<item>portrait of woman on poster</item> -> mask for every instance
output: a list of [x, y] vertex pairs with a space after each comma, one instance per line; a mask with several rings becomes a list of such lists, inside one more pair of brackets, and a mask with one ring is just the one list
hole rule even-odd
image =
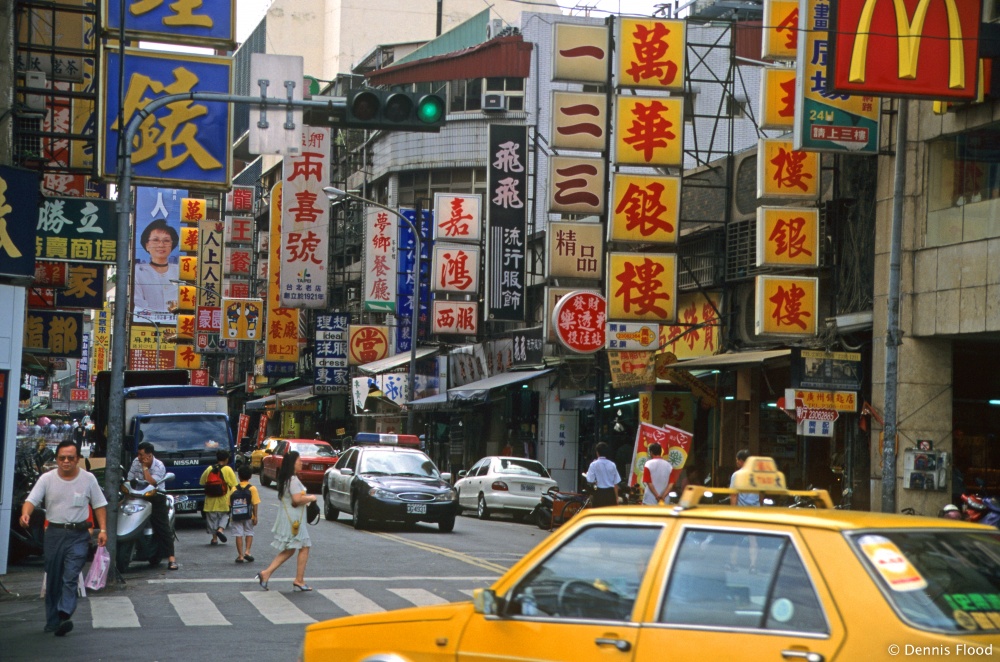
[[179, 279], [179, 267], [177, 262], [169, 263], [170, 256], [179, 244], [179, 234], [163, 219], [156, 219], [143, 230], [138, 243], [150, 255], [148, 263], [137, 263], [135, 268], [134, 289], [134, 300], [133, 304], [135, 309], [159, 312], [169, 312], [168, 302], [176, 301], [178, 286], [170, 281]]

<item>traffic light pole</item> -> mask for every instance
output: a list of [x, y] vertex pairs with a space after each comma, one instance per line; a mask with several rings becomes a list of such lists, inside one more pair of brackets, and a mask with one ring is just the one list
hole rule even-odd
[[131, 246], [130, 221], [132, 210], [132, 167], [133, 141], [142, 122], [155, 111], [172, 103], [184, 101], [204, 101], [278, 109], [302, 108], [328, 111], [329, 115], [344, 118], [347, 106], [345, 97], [327, 97], [320, 101], [246, 96], [207, 92], [168, 95], [154, 99], [137, 111], [123, 134], [119, 131], [119, 140], [124, 140], [122, 154], [118, 164], [118, 224], [116, 262], [118, 305], [114, 306], [112, 325], [111, 372], [107, 438], [106, 467], [104, 491], [107, 499], [107, 547], [110, 557], [110, 568], [116, 568], [118, 507], [124, 425], [124, 374], [126, 366], [126, 305], [131, 287], [130, 256], [126, 247]]

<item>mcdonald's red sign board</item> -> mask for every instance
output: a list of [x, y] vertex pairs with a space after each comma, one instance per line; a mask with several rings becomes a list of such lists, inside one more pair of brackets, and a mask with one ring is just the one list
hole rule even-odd
[[978, 49], [981, 8], [981, 0], [838, 0], [833, 5], [829, 44], [831, 68], [830, 87], [840, 93], [935, 99], [974, 99], [977, 93]]

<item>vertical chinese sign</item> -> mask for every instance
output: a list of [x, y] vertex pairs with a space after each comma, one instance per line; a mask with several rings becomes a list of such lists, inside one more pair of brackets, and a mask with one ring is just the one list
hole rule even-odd
[[200, 353], [218, 352], [222, 321], [221, 302], [223, 260], [223, 234], [224, 224], [219, 221], [203, 220], [198, 223], [199, 234], [199, 254], [198, 304], [196, 308], [195, 349]]
[[364, 310], [391, 313], [395, 312], [396, 300], [396, 243], [398, 219], [388, 211], [375, 207], [371, 207], [366, 210], [364, 232], [364, 269], [363, 276], [364, 298]]
[[268, 264], [267, 319], [265, 334], [266, 341], [265, 348], [264, 375], [268, 377], [281, 377], [294, 376], [299, 354], [298, 342], [299, 310], [282, 307], [280, 283], [281, 259], [282, 211], [283, 183], [279, 182], [272, 187], [271, 196], [269, 239], [267, 243], [269, 252]]
[[254, 220], [251, 215], [253, 208], [254, 187], [244, 186], [235, 186], [226, 196], [226, 207], [224, 235], [224, 249], [225, 253], [222, 292], [224, 297], [239, 298], [248, 298], [250, 294], [250, 279], [252, 274], [253, 256]]
[[327, 304], [327, 281], [329, 254], [330, 205], [322, 188], [329, 183], [330, 128], [303, 127], [300, 153], [283, 159], [282, 227], [280, 246], [280, 305], [290, 308], [325, 308]]
[[814, 277], [789, 277], [757, 276], [756, 281], [756, 306], [755, 327], [757, 335], [776, 335], [815, 336], [817, 331], [819, 279]]
[[[399, 321], [396, 327], [396, 353], [411, 351], [411, 332], [410, 325], [414, 291], [415, 253], [415, 241], [412, 232], [407, 224], [400, 223], [397, 264], [397, 305], [396, 314]], [[430, 252], [432, 243], [430, 225], [433, 219], [433, 213], [423, 210], [422, 219], [418, 226], [416, 210], [402, 209], [401, 213], [416, 227], [420, 227], [421, 237], [421, 254], [418, 303], [419, 304], [417, 338], [426, 336], [430, 307]]]
[[350, 313], [325, 313], [316, 315], [316, 322], [314, 384], [314, 393], [319, 394], [347, 393], [350, 389], [350, 380], [348, 364], [348, 329], [350, 322]]
[[485, 318], [489, 320], [523, 321], [525, 317], [526, 209], [527, 183], [527, 127], [491, 124], [489, 128], [488, 152], [488, 232], [486, 244], [486, 265]]

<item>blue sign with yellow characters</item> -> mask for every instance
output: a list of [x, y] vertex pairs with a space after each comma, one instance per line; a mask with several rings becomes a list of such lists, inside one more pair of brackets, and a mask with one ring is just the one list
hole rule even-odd
[[[125, 29], [129, 36], [141, 37], [164, 43], [181, 43], [229, 49], [235, 48], [235, 2], [231, 0], [125, 0]], [[105, 27], [107, 32], [116, 35], [121, 25], [122, 0], [105, 0], [104, 7]]]
[[[146, 116], [136, 134], [132, 152], [133, 184], [164, 186], [178, 185], [208, 189], [229, 190], [231, 178], [231, 111], [228, 102], [180, 100], [168, 104]], [[227, 57], [193, 55], [126, 49], [124, 61], [124, 86], [120, 85], [118, 72], [121, 55], [117, 50], [105, 51], [101, 118], [103, 134], [101, 174], [110, 179], [117, 175], [119, 130], [118, 124], [119, 100], [122, 88], [125, 126], [154, 99], [175, 94], [211, 92], [230, 94], [232, 59]]]
[[40, 195], [40, 177], [37, 172], [4, 166], [0, 166], [0, 279], [10, 279], [16, 282], [33, 280], [35, 269], [35, 241]]

